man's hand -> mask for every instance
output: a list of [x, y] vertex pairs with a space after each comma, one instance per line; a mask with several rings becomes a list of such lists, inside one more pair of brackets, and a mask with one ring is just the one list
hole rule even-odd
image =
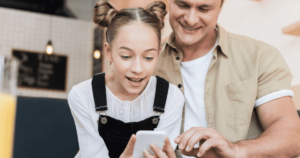
[[[238, 147], [234, 144], [229, 141], [220, 134], [215, 131], [214, 129], [210, 129], [198, 127], [193, 127], [179, 136], [175, 139], [175, 143], [179, 144], [179, 149], [181, 150], [182, 154], [189, 156], [202, 157], [235, 157], [238, 149]], [[198, 148], [194, 148], [195, 144], [199, 142], [200, 143], [200, 147]]]
[[176, 155], [172, 146], [167, 136], [165, 140], [165, 144], [162, 151], [158, 146], [153, 143], [150, 145], [151, 149], [155, 152], [155, 155], [151, 155], [147, 150], [144, 150], [144, 154], [146, 158], [176, 158]]
[[132, 156], [133, 152], [136, 139], [136, 136], [133, 134], [130, 139], [125, 149], [121, 155], [120, 158], [132, 158]]

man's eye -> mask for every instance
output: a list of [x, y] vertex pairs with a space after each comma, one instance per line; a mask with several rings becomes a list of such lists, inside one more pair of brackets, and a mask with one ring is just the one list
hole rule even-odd
[[132, 57], [129, 56], [120, 56], [124, 59], [128, 59]]
[[206, 12], [210, 10], [208, 9], [207, 9], [199, 8], [199, 11], [204, 12]]
[[183, 4], [177, 3], [177, 6], [181, 8], [188, 8], [188, 6]]
[[152, 57], [145, 57], [146, 60], [152, 60], [154, 58]]

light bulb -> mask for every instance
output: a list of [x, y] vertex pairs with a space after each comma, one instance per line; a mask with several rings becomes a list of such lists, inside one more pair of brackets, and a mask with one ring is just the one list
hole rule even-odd
[[47, 54], [49, 54], [49, 55], [53, 53], [53, 49], [51, 45], [48, 45], [46, 49]]
[[49, 41], [47, 46], [46, 49], [46, 53], [50, 55], [54, 52], [53, 51], [52, 43], [53, 42]]
[[99, 50], [95, 50], [94, 53], [94, 57], [95, 59], [99, 59], [101, 56], [101, 54]]

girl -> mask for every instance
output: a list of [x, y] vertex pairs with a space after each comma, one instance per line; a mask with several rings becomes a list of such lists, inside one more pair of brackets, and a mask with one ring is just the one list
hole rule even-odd
[[107, 57], [110, 63], [114, 65], [114, 70], [112, 74], [106, 75], [102, 73], [93, 76], [93, 78], [74, 86], [69, 93], [68, 100], [69, 104], [76, 126], [78, 137], [80, 150], [75, 158], [115, 158], [120, 157], [126, 146], [131, 136], [140, 130], [146, 130], [165, 131], [170, 139], [174, 150], [176, 146], [174, 139], [180, 134], [180, 128], [184, 98], [180, 90], [174, 85], [170, 84], [165, 80], [159, 77], [153, 77], [152, 74], [155, 68], [159, 56], [160, 48], [161, 30], [164, 25], [163, 20], [166, 13], [166, 5], [162, 2], [154, 2], [148, 5], [146, 9], [141, 8], [123, 9], [119, 11], [115, 10], [106, 0], [102, 0], [95, 5], [93, 21], [97, 24], [103, 27], [107, 27], [107, 42], [104, 46]]

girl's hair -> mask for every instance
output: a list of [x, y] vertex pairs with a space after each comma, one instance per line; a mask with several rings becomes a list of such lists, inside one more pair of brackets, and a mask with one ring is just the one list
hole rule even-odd
[[156, 1], [151, 3], [145, 9], [138, 7], [140, 8], [126, 8], [119, 11], [118, 11], [109, 3], [105, 0], [100, 0], [99, 2], [95, 4], [93, 16], [93, 22], [98, 25], [103, 27], [107, 27], [107, 32], [106, 34], [107, 42], [110, 43], [114, 40], [118, 31], [122, 26], [126, 25], [135, 21], [142, 22], [153, 28], [158, 37], [158, 41], [160, 46], [161, 38], [161, 31], [164, 26], [164, 18], [167, 13], [165, 3], [164, 3], [160, 1]]

